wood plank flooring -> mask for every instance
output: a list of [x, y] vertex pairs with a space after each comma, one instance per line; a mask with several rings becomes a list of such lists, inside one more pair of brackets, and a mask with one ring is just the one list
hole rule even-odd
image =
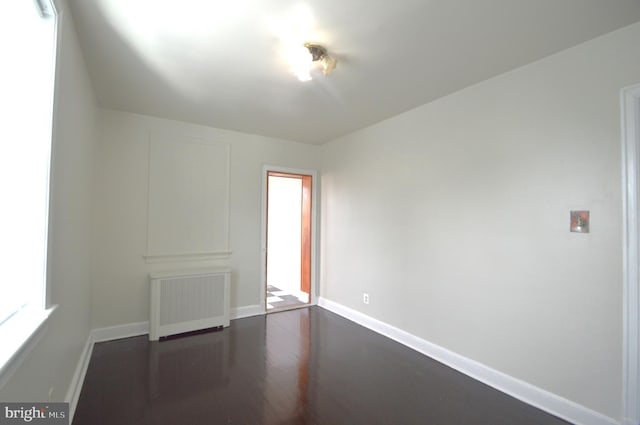
[[311, 307], [232, 321], [231, 326], [223, 330], [150, 343], [145, 336], [95, 344], [73, 425], [204, 425], [219, 424], [256, 425], [260, 424], [351, 425], [405, 424], [462, 425], [558, 425], [567, 423], [484, 385], [391, 340], [318, 307]]

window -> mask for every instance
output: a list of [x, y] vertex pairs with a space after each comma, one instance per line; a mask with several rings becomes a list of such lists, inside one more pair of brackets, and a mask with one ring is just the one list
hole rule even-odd
[[48, 0], [5, 0], [0, 18], [0, 50], [3, 61], [0, 73], [0, 194], [2, 201], [0, 208], [0, 333], [3, 342], [0, 351], [0, 371], [8, 362], [23, 345], [44, 317], [48, 205], [49, 171], [51, 145], [56, 33], [56, 22], [53, 6]]

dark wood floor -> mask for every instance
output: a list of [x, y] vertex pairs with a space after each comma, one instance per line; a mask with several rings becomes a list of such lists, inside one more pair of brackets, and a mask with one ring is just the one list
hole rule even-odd
[[144, 336], [97, 344], [94, 349], [74, 419], [73, 425], [144, 425], [278, 424], [369, 425], [383, 424], [484, 425], [558, 425], [567, 423], [484, 385], [391, 340], [318, 307], [312, 307], [233, 321], [225, 330], [151, 343]]

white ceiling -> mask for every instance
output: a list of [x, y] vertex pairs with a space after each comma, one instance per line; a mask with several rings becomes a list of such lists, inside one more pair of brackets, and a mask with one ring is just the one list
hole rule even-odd
[[[322, 143], [405, 111], [491, 77], [640, 20], [640, 0], [309, 0], [305, 3], [278, 0], [69, 0], [98, 101], [104, 107], [308, 143]], [[290, 71], [282, 55], [283, 39], [321, 42], [338, 61], [337, 69], [328, 77], [319, 75], [309, 82], [299, 82]], [[306, 7], [312, 20], [301, 20], [299, 12]]]

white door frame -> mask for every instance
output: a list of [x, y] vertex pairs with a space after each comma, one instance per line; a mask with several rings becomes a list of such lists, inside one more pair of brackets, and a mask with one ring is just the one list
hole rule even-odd
[[267, 174], [269, 171], [294, 174], [308, 175], [312, 176], [311, 221], [311, 274], [310, 297], [310, 305], [317, 305], [317, 274], [318, 266], [317, 233], [318, 191], [318, 187], [317, 170], [312, 170], [292, 168], [270, 165], [264, 165], [262, 171], [262, 195], [261, 218], [261, 269], [260, 302], [264, 313], [266, 313], [266, 268], [267, 234], [267, 222], [266, 218], [267, 212]]
[[640, 222], [638, 213], [640, 170], [640, 84], [621, 90], [622, 133], [623, 209], [623, 273], [624, 279], [623, 286], [623, 424], [628, 425], [640, 425], [640, 420], [640, 270], [640, 242], [638, 233], [640, 229]]

